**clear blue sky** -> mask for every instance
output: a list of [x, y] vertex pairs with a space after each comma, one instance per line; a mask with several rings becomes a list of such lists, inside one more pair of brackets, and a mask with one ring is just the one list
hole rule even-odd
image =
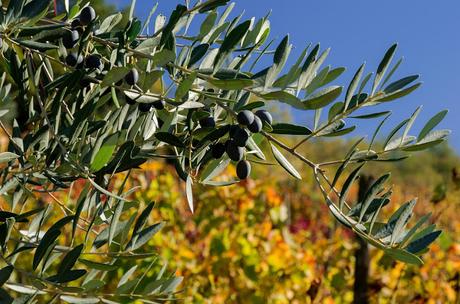
[[[417, 132], [424, 122], [435, 113], [448, 107], [450, 112], [440, 127], [454, 130], [449, 141], [460, 153], [460, 130], [459, 125], [460, 111], [460, 37], [458, 33], [460, 26], [460, 0], [445, 0], [437, 2], [426, 0], [392, 0], [380, 1], [358, 0], [324, 0], [320, 1], [300, 0], [235, 0], [236, 4], [234, 12], [239, 13], [244, 10], [246, 18], [263, 16], [272, 9], [271, 21], [272, 37], [281, 39], [286, 33], [290, 34], [292, 43], [297, 47], [292, 54], [292, 61], [307, 43], [321, 42], [322, 48], [331, 47], [332, 50], [326, 65], [347, 67], [347, 73], [340, 77], [337, 82], [346, 86], [355, 70], [365, 60], [369, 71], [374, 70], [386, 49], [394, 42], [399, 42], [397, 57], [404, 56], [404, 61], [395, 77], [421, 73], [422, 87], [411, 95], [380, 109], [390, 108], [394, 113], [388, 126], [394, 126], [404, 118], [408, 117], [419, 104], [423, 105], [423, 109], [414, 127]], [[136, 15], [142, 19], [147, 16], [151, 7], [157, 2], [149, 0], [137, 0]], [[168, 16], [175, 6], [184, 1], [160, 0], [158, 11]], [[353, 134], [372, 134], [371, 130], [367, 128], [377, 123], [359, 127]], [[107, 0], [121, 7], [131, 4], [131, 0]], [[304, 117], [298, 113], [294, 113], [297, 122], [308, 124], [310, 117]]]

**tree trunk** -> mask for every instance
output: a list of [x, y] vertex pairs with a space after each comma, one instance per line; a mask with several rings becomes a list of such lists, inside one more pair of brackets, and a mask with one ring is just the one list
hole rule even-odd
[[[358, 243], [358, 247], [355, 252], [355, 268], [354, 295], [354, 299], [353, 303], [358, 304], [365, 304], [369, 303], [368, 294], [368, 286], [369, 264], [369, 252], [367, 243], [361, 238], [357, 235], [355, 235], [356, 242]], [[371, 176], [361, 176], [359, 180], [359, 190], [358, 195], [359, 201], [363, 200], [365, 194], [373, 182], [374, 178]]]

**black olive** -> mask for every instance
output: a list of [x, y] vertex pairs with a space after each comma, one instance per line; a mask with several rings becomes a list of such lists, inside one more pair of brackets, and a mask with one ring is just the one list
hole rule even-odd
[[66, 64], [70, 66], [74, 67], [81, 64], [83, 61], [83, 56], [80, 54], [79, 56], [77, 53], [73, 52], [73, 53], [68, 54], [65, 60]]
[[125, 96], [126, 103], [130, 105], [132, 105], [136, 104], [136, 101], [128, 96]]
[[64, 34], [62, 41], [65, 48], [70, 49], [74, 47], [77, 43], [79, 39], [79, 32], [76, 30], [71, 30], [73, 31], [69, 31]]
[[225, 145], [222, 143], [217, 143], [211, 146], [211, 151], [213, 158], [218, 159], [222, 157], [226, 150]]
[[255, 116], [254, 119], [253, 123], [248, 126], [248, 129], [253, 133], [259, 133], [262, 129], [263, 124], [261, 119], [257, 116]]
[[250, 174], [251, 170], [251, 165], [249, 161], [245, 160], [242, 160], [238, 162], [236, 169], [237, 174], [238, 178], [242, 180], [247, 178]]
[[244, 148], [237, 145], [233, 139], [231, 139], [226, 142], [226, 152], [230, 159], [234, 161], [238, 161], [242, 159], [243, 157], [244, 152]]
[[88, 7], [83, 8], [80, 14], [80, 23], [83, 25], [87, 25], [96, 19], [96, 14], [95, 9], [90, 6], [86, 6]]
[[85, 88], [90, 86], [91, 82], [91, 80], [87, 78], [83, 77], [84, 78], [81, 78], [79, 83], [81, 87]]
[[151, 104], [153, 103], [139, 103], [139, 106], [138, 107], [139, 111], [144, 112], [149, 112], [153, 105]]
[[234, 132], [232, 139], [233, 138], [235, 143], [240, 147], [242, 147], [246, 146], [246, 144], [249, 138], [249, 134], [248, 133], [245, 129], [241, 128], [240, 128]]
[[161, 99], [159, 100], [158, 100], [154, 102], [153, 103], [153, 107], [158, 110], [163, 110], [165, 106], [165, 101]]
[[260, 110], [256, 111], [255, 115], [261, 119], [262, 121], [267, 123], [271, 125], [273, 121], [272, 118], [272, 116], [268, 111], [264, 110]]
[[246, 126], [250, 125], [254, 120], [254, 115], [251, 111], [247, 110], [244, 110], [237, 114], [237, 120], [239, 124]]
[[74, 19], [71, 23], [71, 27], [72, 29], [76, 29], [82, 26], [81, 25], [81, 24], [79, 19]]
[[98, 69], [102, 70], [103, 65], [100, 57], [97, 55], [92, 54], [92, 55], [87, 56], [85, 63], [86, 67], [90, 69]]
[[138, 71], [134, 68], [132, 68], [125, 77], [125, 80], [127, 84], [131, 86], [135, 85], [138, 81], [139, 80], [139, 76]]
[[206, 128], [212, 128], [216, 126], [216, 125], [215, 121], [213, 117], [210, 116], [199, 120], [201, 127]]

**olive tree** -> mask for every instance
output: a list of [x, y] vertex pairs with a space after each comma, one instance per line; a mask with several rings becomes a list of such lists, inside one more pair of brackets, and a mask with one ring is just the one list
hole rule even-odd
[[[0, 295], [5, 302], [38, 303], [62, 301], [72, 303], [114, 303], [140, 300], [149, 303], [174, 300], [181, 279], [160, 266], [154, 252], [146, 244], [163, 226], [148, 219], [155, 203], [144, 206], [131, 195], [137, 188], [126, 188], [131, 170], [152, 159], [165, 159], [174, 164], [177, 174], [183, 182], [190, 210], [194, 210], [193, 187], [197, 184], [218, 187], [234, 184], [251, 176], [251, 166], [270, 166], [273, 159], [295, 179], [303, 178], [290, 160], [299, 159], [315, 178], [332, 215], [339, 223], [396, 260], [417, 265], [422, 264], [421, 256], [440, 233], [433, 225], [423, 228], [429, 214], [407, 228], [416, 200], [406, 202], [387, 220], [379, 219], [380, 210], [390, 202], [389, 173], [379, 177], [359, 202], [347, 196], [363, 167], [382, 161], [402, 161], [411, 152], [425, 149], [444, 141], [449, 131], [434, 129], [447, 113], [442, 111], [429, 120], [416, 137], [409, 132], [421, 108], [392, 129], [381, 146], [375, 143], [390, 112], [374, 110], [378, 106], [404, 97], [419, 87], [418, 74], [391, 80], [401, 61], [392, 64], [397, 45], [390, 46], [374, 73], [366, 73], [364, 63], [345, 87], [332, 84], [346, 69], [323, 66], [330, 49], [321, 51], [319, 45], [309, 46], [288, 66], [292, 46], [287, 35], [280, 41], [271, 40], [269, 17], [244, 20], [241, 14], [229, 20], [234, 5], [225, 0], [213, 0], [177, 6], [167, 18], [153, 10], [144, 24], [133, 16], [135, 0], [130, 10], [128, 25], [116, 27], [123, 17], [119, 12], [103, 19], [85, 1], [65, 2], [66, 13], [56, 15], [51, 0], [17, 0], [2, 6], [0, 17], [1, 47], [0, 126], [8, 143], [0, 154], [0, 192], [2, 196], [0, 216], [0, 244], [1, 248]], [[380, 122], [367, 145], [362, 138], [354, 143], [341, 159], [316, 163], [298, 149], [315, 139], [343, 136], [353, 131], [361, 119], [374, 119]], [[271, 103], [315, 114], [310, 126], [301, 126], [285, 121], [274, 121], [266, 106]], [[236, 165], [236, 176], [230, 180], [218, 177], [230, 165]], [[114, 189], [113, 179], [121, 174], [124, 182]], [[138, 260], [151, 263], [146, 269], [137, 269]]]

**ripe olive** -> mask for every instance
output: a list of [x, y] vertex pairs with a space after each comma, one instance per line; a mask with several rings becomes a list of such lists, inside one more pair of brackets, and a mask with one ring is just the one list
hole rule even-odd
[[254, 120], [254, 115], [251, 111], [247, 110], [242, 110], [244, 111], [239, 112], [237, 116], [237, 120], [239, 124], [246, 126], [250, 125]]
[[76, 28], [81, 27], [81, 23], [79, 19], [74, 19], [71, 23], [71, 28], [74, 29], [78, 29]]
[[209, 116], [210, 117], [203, 118], [199, 120], [201, 127], [206, 128], [214, 128], [216, 125], [215, 121], [213, 117]]
[[149, 112], [153, 105], [151, 104], [153, 103], [139, 103], [139, 106], [138, 107], [139, 111], [144, 112]]
[[81, 64], [83, 61], [83, 56], [80, 54], [78, 54], [74, 52], [69, 54], [68, 54], [65, 60], [66, 64], [70, 66], [74, 67]]
[[243, 157], [244, 152], [244, 148], [237, 145], [233, 139], [231, 139], [226, 142], [226, 152], [230, 159], [234, 161], [238, 161], [242, 159]]
[[134, 68], [132, 68], [125, 77], [125, 80], [127, 84], [131, 86], [135, 85], [138, 81], [139, 79], [139, 75], [138, 71]]
[[136, 101], [128, 96], [125, 96], [126, 103], [130, 105], [132, 105], [136, 104]]
[[154, 102], [153, 103], [153, 107], [158, 110], [163, 110], [165, 106], [165, 101], [161, 99], [159, 100], [158, 100]]
[[65, 48], [70, 49], [74, 47], [77, 43], [79, 39], [79, 33], [77, 30], [73, 30], [65, 33], [62, 39], [63, 44]]
[[226, 149], [224, 144], [222, 143], [217, 143], [211, 146], [211, 151], [213, 158], [218, 159], [222, 157], [225, 152]]
[[91, 80], [87, 78], [84, 77], [80, 79], [79, 83], [81, 87], [85, 88], [90, 86], [91, 82]]
[[242, 180], [247, 178], [250, 174], [251, 170], [251, 165], [249, 161], [245, 160], [242, 160], [238, 162], [236, 169], [237, 174], [238, 178]]
[[93, 54], [88, 56], [87, 57], [85, 63], [86, 67], [90, 69], [99, 69], [101, 70], [103, 66], [101, 59], [98, 55]]
[[257, 116], [255, 116], [254, 119], [253, 123], [248, 126], [248, 129], [253, 133], [259, 133], [262, 129], [263, 124], [261, 119]]
[[242, 147], [246, 146], [246, 144], [249, 138], [249, 134], [248, 133], [245, 129], [241, 128], [240, 128], [234, 132], [232, 139], [233, 138], [235, 143], [240, 147]]
[[268, 111], [264, 110], [260, 110], [256, 111], [255, 115], [261, 119], [263, 123], [264, 122], [265, 122], [271, 125], [273, 121], [272, 116]]
[[96, 19], [96, 14], [95, 9], [90, 6], [86, 6], [88, 7], [83, 8], [80, 14], [80, 23], [83, 25], [87, 25]]

